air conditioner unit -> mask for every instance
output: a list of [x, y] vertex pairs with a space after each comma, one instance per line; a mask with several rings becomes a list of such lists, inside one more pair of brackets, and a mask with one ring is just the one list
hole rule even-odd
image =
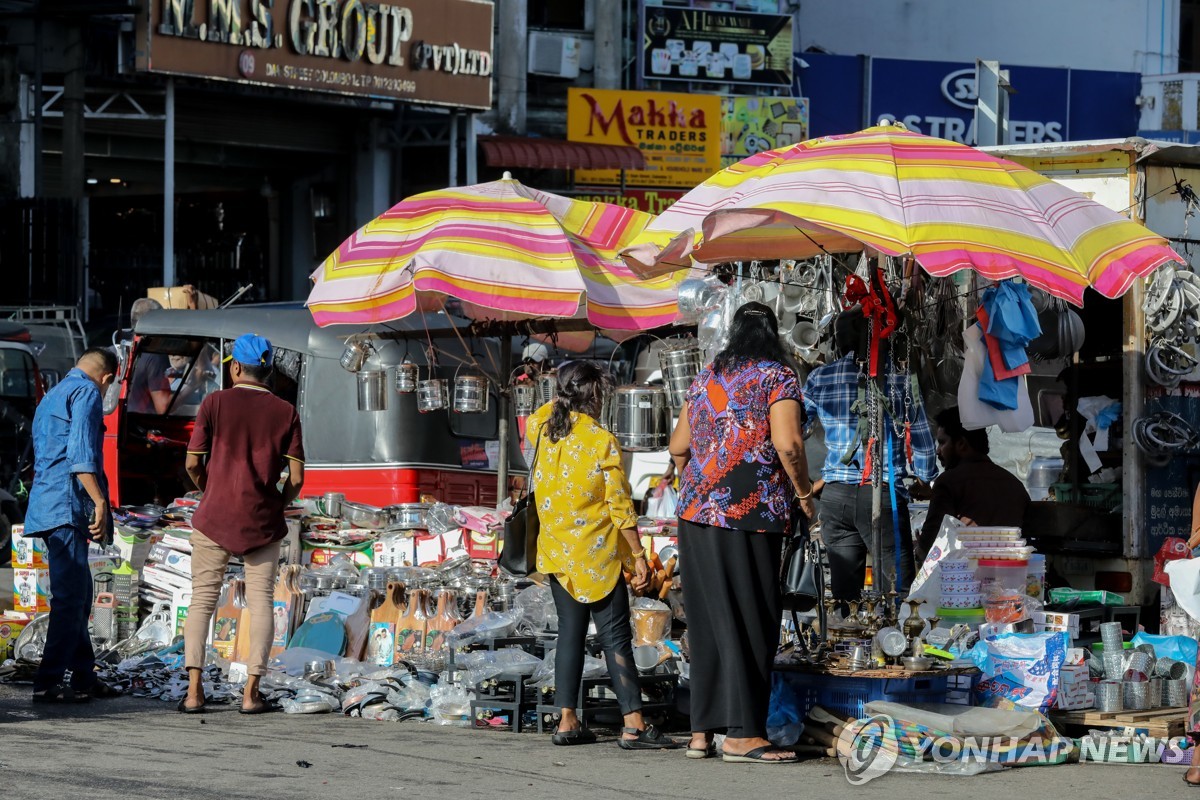
[[537, 32], [533, 32], [529, 34], [528, 53], [528, 73], [572, 79], [579, 77], [580, 67], [580, 43], [578, 38], [568, 35]]

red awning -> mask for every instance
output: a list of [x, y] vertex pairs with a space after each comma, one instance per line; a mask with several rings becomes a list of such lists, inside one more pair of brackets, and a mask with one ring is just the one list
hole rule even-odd
[[478, 140], [483, 149], [486, 163], [493, 167], [552, 169], [613, 169], [636, 170], [645, 169], [645, 160], [639, 148], [628, 146], [578, 143], [546, 138], [505, 136], [481, 136]]

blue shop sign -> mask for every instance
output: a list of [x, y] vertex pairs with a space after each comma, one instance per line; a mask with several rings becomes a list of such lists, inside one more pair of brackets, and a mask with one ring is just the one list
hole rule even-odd
[[[809, 67], [796, 70], [803, 94], [811, 101], [811, 133], [818, 136], [852, 131], [883, 118], [900, 120], [912, 130], [964, 143], [975, 144], [974, 117], [976, 94], [974, 64], [825, 55], [805, 53], [803, 59]], [[1010, 65], [1001, 65], [1008, 70], [1014, 91], [1009, 98], [1009, 143], [1041, 142], [1126, 137], [1137, 133], [1138, 112], [1134, 102], [1140, 88], [1140, 74]], [[863, 77], [869, 63], [870, 82]], [[869, 91], [869, 103], [862, 99]]]

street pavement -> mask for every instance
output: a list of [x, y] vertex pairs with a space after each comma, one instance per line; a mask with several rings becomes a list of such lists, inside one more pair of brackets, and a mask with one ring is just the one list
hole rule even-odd
[[[818, 797], [828, 800], [912, 797], [988, 800], [1173, 796], [1180, 792], [1183, 767], [1160, 765], [1070, 765], [1016, 769], [971, 777], [889, 774], [860, 787], [850, 786], [837, 760], [815, 759], [792, 765], [749, 765], [685, 759], [682, 751], [631, 753], [620, 750], [611, 732], [593, 746], [555, 748], [545, 734], [449, 728], [421, 722], [374, 722], [335, 715], [238, 715], [235, 706], [220, 706], [203, 715], [180, 715], [166, 702], [124, 697], [75, 706], [33, 706], [28, 685], [0, 685], [0, 797], [15, 800], [108, 800], [214, 800], [286, 797], [290, 799], [389, 798], [576, 800], [641, 796], [724, 800], [753, 794], [760, 798]], [[10, 591], [11, 572], [0, 570], [0, 592]]]

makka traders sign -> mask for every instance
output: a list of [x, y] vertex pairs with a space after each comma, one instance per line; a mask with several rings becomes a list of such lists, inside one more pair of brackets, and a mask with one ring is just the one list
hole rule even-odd
[[[626, 171], [624, 178], [626, 185], [636, 187], [692, 188], [720, 169], [720, 97], [713, 95], [570, 88], [568, 96], [567, 139], [574, 142], [633, 146], [642, 150], [647, 169]], [[622, 176], [618, 170], [575, 170], [576, 183], [591, 185], [620, 185]]]
[[141, 70], [287, 88], [479, 109], [491, 108], [493, 63], [493, 3], [489, 0], [400, 0], [404, 4], [366, 3], [361, 0], [147, 0], [147, 10], [138, 16], [137, 68]]
[[749, 85], [791, 86], [793, 73], [793, 18], [789, 15], [763, 14], [678, 8], [644, 7], [643, 12], [643, 43], [641, 73], [642, 79], [714, 82]]

